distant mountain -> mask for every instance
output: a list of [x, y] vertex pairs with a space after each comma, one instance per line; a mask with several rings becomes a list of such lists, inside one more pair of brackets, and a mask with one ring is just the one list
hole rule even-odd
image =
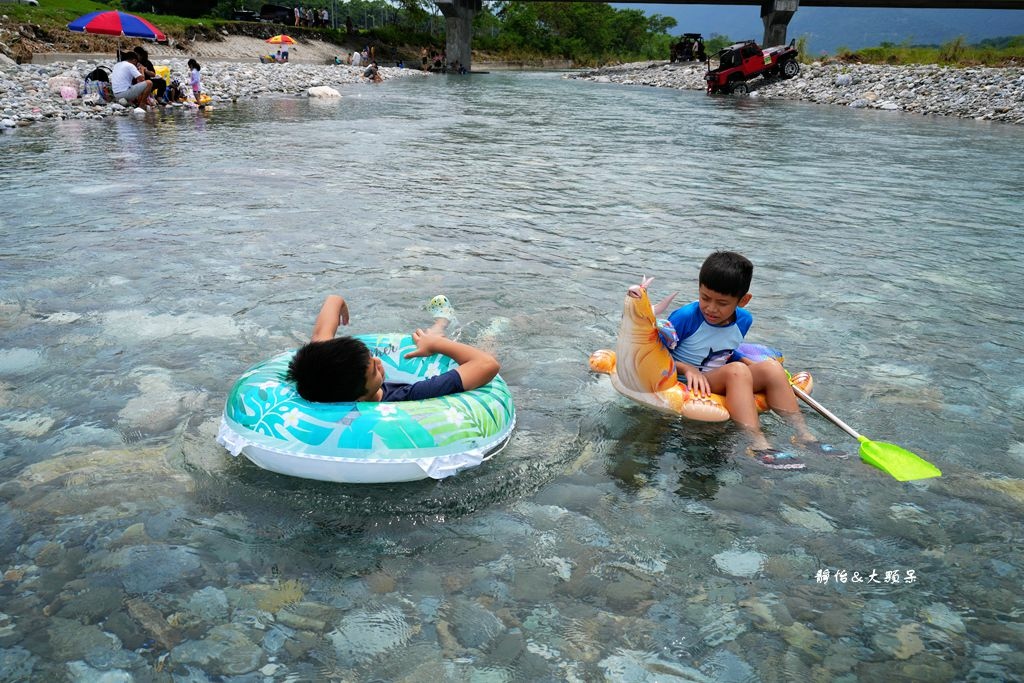
[[[1024, 10], [973, 10], [818, 8], [801, 7], [795, 14], [789, 26], [788, 36], [792, 38], [807, 35], [809, 53], [834, 52], [839, 46], [854, 49], [879, 45], [883, 42], [921, 44], [941, 44], [962, 35], [971, 43], [987, 38], [1024, 34]], [[752, 38], [760, 41], [764, 32], [758, 6], [635, 4], [612, 3], [614, 7], [641, 9], [647, 14], [658, 14], [675, 18], [679, 23], [672, 33], [699, 32], [707, 37], [716, 33], [738, 40]]]

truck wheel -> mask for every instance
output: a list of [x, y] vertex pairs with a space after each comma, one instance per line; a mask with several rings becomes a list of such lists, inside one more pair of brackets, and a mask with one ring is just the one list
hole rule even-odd
[[744, 82], [739, 82], [732, 85], [730, 92], [736, 95], [744, 95], [748, 94], [749, 90], [748, 85]]
[[789, 59], [781, 66], [782, 78], [792, 78], [799, 74], [800, 68], [798, 62], [794, 59]]

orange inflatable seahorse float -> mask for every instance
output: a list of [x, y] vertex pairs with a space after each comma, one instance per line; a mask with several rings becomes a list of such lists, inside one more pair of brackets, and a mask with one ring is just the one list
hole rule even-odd
[[[633, 400], [656, 409], [700, 421], [724, 421], [730, 418], [723, 396], [715, 394], [703, 397], [691, 392], [685, 384], [678, 381], [675, 364], [659, 335], [656, 314], [646, 290], [654, 278], [645, 278], [640, 285], [630, 286], [624, 299], [623, 312], [619, 330], [616, 351], [601, 349], [590, 355], [589, 363], [592, 370], [610, 375], [613, 387], [620, 393]], [[814, 381], [808, 372], [801, 372], [791, 377], [791, 383], [810, 393]], [[768, 409], [766, 396], [755, 393], [755, 400], [760, 411]], [[659, 309], [668, 306], [670, 298], [659, 304]], [[766, 355], [771, 355], [769, 350], [765, 349]], [[756, 350], [764, 347], [751, 347]]]

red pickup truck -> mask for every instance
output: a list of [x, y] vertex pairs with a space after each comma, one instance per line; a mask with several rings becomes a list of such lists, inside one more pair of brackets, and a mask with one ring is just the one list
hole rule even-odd
[[779, 46], [762, 49], [754, 40], [729, 45], [708, 59], [708, 70], [705, 76], [708, 94], [725, 93], [746, 94], [748, 90], [747, 81], [760, 76], [768, 79], [776, 77], [791, 78], [799, 73], [798, 51], [793, 41], [787, 46]]

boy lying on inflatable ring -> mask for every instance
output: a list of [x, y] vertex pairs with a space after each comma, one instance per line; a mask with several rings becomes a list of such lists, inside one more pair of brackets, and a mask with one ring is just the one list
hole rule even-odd
[[435, 320], [428, 330], [416, 329], [412, 335], [417, 350], [406, 354], [406, 358], [425, 357], [436, 354], [444, 355], [459, 363], [458, 367], [437, 376], [411, 384], [385, 381], [384, 363], [373, 355], [363, 342], [348, 336], [334, 338], [339, 325], [348, 325], [349, 313], [347, 302], [339, 295], [329, 295], [325, 300], [315, 322], [311, 341], [298, 350], [289, 364], [287, 379], [294, 382], [300, 397], [315, 402], [342, 402], [357, 401], [378, 402], [423, 400], [475, 389], [487, 384], [499, 373], [500, 365], [492, 355], [474, 347], [448, 339], [443, 335], [455, 312], [446, 296], [438, 295], [428, 303], [428, 309]]

